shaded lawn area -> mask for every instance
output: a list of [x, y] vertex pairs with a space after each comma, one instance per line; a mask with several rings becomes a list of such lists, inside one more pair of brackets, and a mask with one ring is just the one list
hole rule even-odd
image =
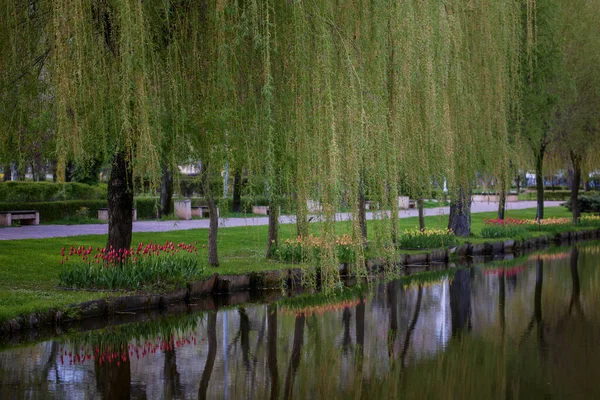
[[[21, 314], [52, 309], [62, 309], [71, 304], [111, 296], [124, 294], [113, 292], [65, 291], [56, 288], [61, 257], [60, 251], [63, 246], [67, 248], [82, 246], [103, 247], [106, 242], [106, 235], [90, 235], [64, 238], [17, 240], [13, 241], [0, 241], [0, 321], [11, 318]], [[256, 271], [290, 268], [294, 265], [265, 260], [267, 233], [267, 226], [224, 228], [219, 230], [218, 247], [221, 266], [217, 268], [206, 267], [205, 275], [209, 276], [216, 272], [220, 274], [239, 274]], [[153, 233], [134, 233], [132, 245], [136, 246], [140, 241], [160, 243], [167, 241], [192, 243], [197, 240], [201, 265], [206, 265], [206, 249], [200, 249], [202, 243], [207, 243], [208, 229], [196, 229], [194, 230]], [[476, 236], [483, 226], [485, 218], [495, 218], [496, 214], [492, 212], [472, 214], [472, 232]], [[449, 216], [426, 217], [426, 227], [431, 228], [446, 228]], [[570, 217], [570, 214], [563, 206], [545, 209], [546, 217]], [[534, 218], [536, 209], [521, 210], [507, 211], [507, 216], [515, 218]], [[280, 239], [293, 238], [296, 234], [296, 226], [292, 224], [280, 225]], [[400, 219], [400, 230], [418, 227], [418, 218]], [[350, 231], [351, 222], [340, 222], [336, 226], [340, 234]], [[369, 238], [372, 239], [376, 230], [376, 221], [368, 221]], [[312, 233], [318, 234], [320, 223], [311, 223], [310, 228]], [[474, 237], [462, 241], [481, 242], [491, 240]]]

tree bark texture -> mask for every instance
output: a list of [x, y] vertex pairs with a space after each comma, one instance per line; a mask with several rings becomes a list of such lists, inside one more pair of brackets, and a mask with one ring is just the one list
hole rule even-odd
[[579, 205], [578, 200], [579, 189], [581, 181], [581, 171], [580, 160], [578, 156], [571, 152], [570, 157], [570, 168], [572, 172], [572, 177], [570, 197], [572, 209], [572, 223], [579, 223], [580, 213], [580, 209]]
[[503, 220], [504, 220], [505, 216], [506, 200], [506, 190], [504, 186], [503, 186], [500, 191], [499, 196], [498, 219]]
[[173, 183], [172, 174], [169, 167], [165, 165], [163, 168], [162, 180], [161, 185], [160, 201], [159, 214], [160, 217], [171, 214], [172, 210]]
[[269, 211], [268, 234], [268, 239], [266, 255], [268, 259], [272, 258], [275, 250], [278, 246], [278, 238], [279, 216], [279, 207], [275, 202], [271, 201], [269, 204]]
[[536, 157], [536, 186], [537, 210], [536, 219], [540, 220], [543, 219], [544, 211], [544, 193], [543, 170], [543, 163], [544, 153], [542, 150]]
[[456, 199], [452, 200], [450, 207], [450, 211], [448, 229], [452, 230], [456, 236], [466, 237], [470, 235], [471, 219], [471, 189], [464, 186], [460, 186]]
[[365, 244], [367, 241], [367, 232], [366, 209], [366, 199], [363, 188], [359, 192], [358, 211], [358, 215], [360, 228], [363, 241]]
[[132, 233], [133, 185], [133, 177], [132, 170], [126, 155], [121, 152], [114, 155], [108, 186], [108, 231], [107, 252], [111, 247], [116, 250], [123, 249], [129, 249], [131, 246]]
[[210, 185], [209, 163], [203, 163], [202, 168], [201, 177], [202, 187], [207, 205], [209, 210], [209, 222], [208, 245], [208, 265], [218, 268], [219, 264], [217, 246], [218, 222], [217, 207]]
[[422, 231], [426, 230], [425, 229], [424, 211], [423, 202], [423, 198], [419, 198], [418, 200], [417, 198], [418, 215], [419, 223], [419, 229]]

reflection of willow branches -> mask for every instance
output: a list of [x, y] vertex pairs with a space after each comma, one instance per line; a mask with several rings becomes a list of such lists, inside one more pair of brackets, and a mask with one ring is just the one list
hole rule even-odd
[[277, 305], [271, 304], [268, 308], [268, 328], [267, 339], [268, 343], [267, 350], [267, 359], [271, 382], [271, 388], [270, 399], [278, 399], [279, 389], [278, 369], [277, 358]]
[[202, 400], [207, 398], [206, 394], [213, 369], [216, 356], [217, 346], [216, 324], [217, 314], [215, 311], [209, 312], [208, 318], [207, 331], [209, 346], [206, 363], [200, 381], [198, 398]]
[[536, 272], [536, 280], [534, 300], [534, 313], [524, 333], [521, 338], [520, 345], [524, 343], [524, 342], [531, 333], [535, 325], [537, 328], [537, 336], [540, 355], [544, 358], [545, 350], [544, 325], [542, 317], [542, 304], [541, 302], [542, 298], [543, 276], [543, 259], [539, 258], [537, 261]]
[[299, 366], [301, 359], [301, 351], [303, 343], [303, 339], [305, 319], [305, 314], [298, 314], [295, 318], [294, 338], [290, 362], [287, 371], [284, 395], [285, 399], [290, 399], [292, 396], [294, 376]]
[[406, 356], [408, 352], [411, 337], [414, 331], [419, 318], [422, 300], [422, 294], [423, 290], [422, 286], [419, 286], [418, 291], [418, 295], [416, 304], [415, 308], [415, 312], [412, 319], [406, 334], [401, 354], [400, 353], [401, 368], [405, 367]]

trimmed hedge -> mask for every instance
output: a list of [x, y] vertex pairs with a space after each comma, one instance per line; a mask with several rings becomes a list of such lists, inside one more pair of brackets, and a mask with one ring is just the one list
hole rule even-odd
[[[600, 213], [600, 195], [579, 195], [578, 198], [578, 203], [580, 212], [585, 213]], [[570, 198], [564, 205], [569, 211], [573, 211], [572, 210]]]
[[33, 182], [9, 181], [0, 183], [0, 202], [12, 203], [43, 202], [79, 200], [103, 200], [107, 198], [107, 185], [91, 186], [83, 183], [71, 182], [62, 184], [50, 182]]
[[[570, 191], [544, 191], [544, 201], [566, 201], [570, 199]], [[529, 193], [524, 193], [520, 195], [520, 199], [532, 201], [537, 199], [537, 192], [527, 192]]]
[[[40, 222], [51, 222], [77, 216], [77, 211], [84, 207], [89, 208], [88, 216], [91, 218], [97, 218], [98, 209], [103, 208], [107, 208], [107, 200], [71, 200], [69, 201], [41, 202], [25, 202], [11, 203], [13, 202], [0, 203], [0, 211], [38, 210], [40, 214]], [[147, 219], [152, 218], [156, 215], [155, 208], [156, 200], [152, 199], [136, 199], [133, 206], [137, 208], [138, 218], [143, 218]]]

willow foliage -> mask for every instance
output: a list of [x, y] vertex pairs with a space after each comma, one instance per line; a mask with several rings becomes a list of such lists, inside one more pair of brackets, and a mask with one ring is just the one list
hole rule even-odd
[[[335, 212], [343, 207], [351, 210], [353, 238], [360, 243], [359, 196], [367, 194], [376, 215], [373, 246], [393, 258], [393, 243], [398, 233], [398, 194], [424, 196], [446, 179], [453, 189], [471, 182], [477, 170], [499, 176], [507, 172], [509, 160], [519, 145], [514, 129], [508, 127], [520, 114], [520, 50], [530, 42], [522, 40], [522, 25], [532, 24], [534, 4], [531, 0], [392, 1], [388, 0], [310, 1], [238, 0], [199, 1], [181, 0], [142, 1], [130, 0], [38, 0], [51, 14], [40, 34], [51, 42], [50, 75], [57, 114], [57, 148], [60, 155], [70, 154], [83, 161], [99, 150], [107, 155], [120, 150], [129, 155], [136, 171], [156, 182], [162, 143], [171, 143], [171, 157], [188, 155], [219, 168], [228, 160], [248, 168], [251, 186], [263, 187], [271, 199], [282, 197], [295, 200], [300, 233], [306, 234], [307, 200], [317, 200], [322, 206], [320, 234], [333, 244], [336, 233]], [[320, 262], [324, 281], [333, 284], [338, 281], [338, 268], [334, 245], [323, 250]], [[364, 268], [363, 246], [357, 245], [356, 269]]]

